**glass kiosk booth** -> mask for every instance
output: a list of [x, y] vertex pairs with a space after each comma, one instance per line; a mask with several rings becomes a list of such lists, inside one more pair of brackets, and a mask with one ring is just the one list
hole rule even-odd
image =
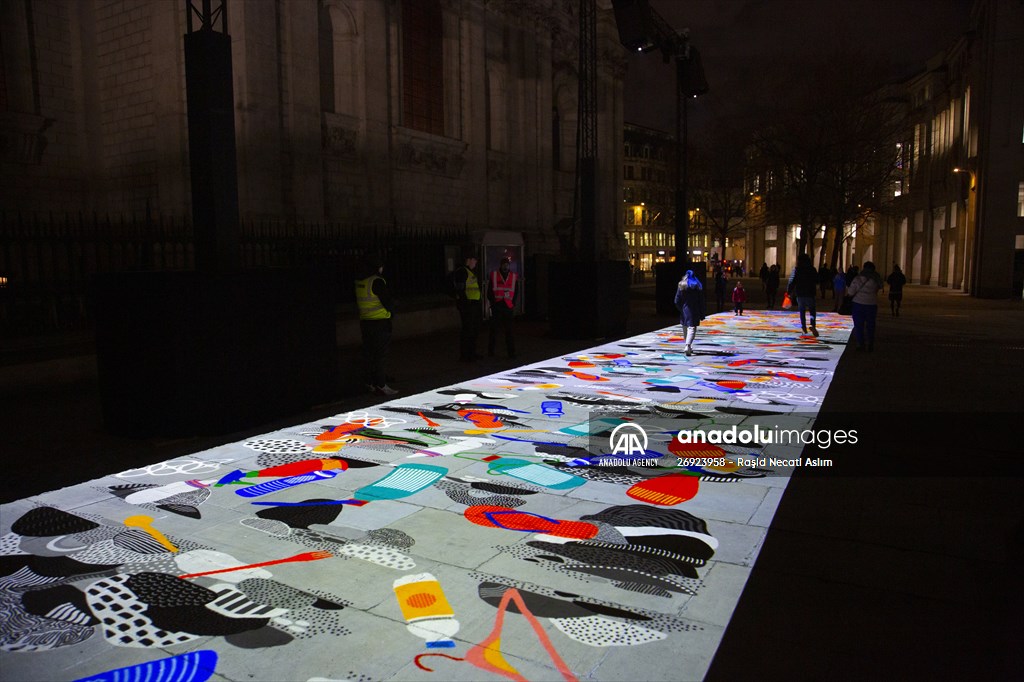
[[[486, 292], [491, 272], [498, 270], [501, 259], [506, 257], [510, 259], [510, 271], [518, 274], [519, 286], [519, 294], [516, 301], [515, 314], [522, 315], [524, 311], [525, 292], [524, 277], [524, 240], [521, 232], [492, 230], [494, 231], [477, 231], [469, 234], [469, 242], [466, 247], [472, 246], [478, 256], [477, 274], [480, 279], [484, 319], [489, 319], [490, 315], [489, 305], [486, 299]], [[450, 272], [464, 264], [463, 245], [446, 247], [446, 270]]]

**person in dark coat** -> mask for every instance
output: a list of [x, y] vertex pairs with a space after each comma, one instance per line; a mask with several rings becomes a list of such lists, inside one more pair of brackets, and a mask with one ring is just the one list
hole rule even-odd
[[767, 308], [770, 310], [774, 309], [777, 293], [780, 283], [779, 269], [777, 264], [773, 264], [770, 268], [766, 278], [765, 287], [767, 299]]
[[467, 247], [464, 251], [464, 265], [453, 273], [456, 303], [461, 323], [460, 348], [460, 362], [471, 362], [480, 358], [476, 350], [478, 337], [482, 323], [482, 289], [475, 271], [478, 261], [474, 250]]
[[694, 353], [692, 348], [697, 328], [705, 316], [704, 295], [703, 289], [699, 280], [694, 274], [692, 270], [688, 270], [678, 284], [674, 302], [680, 313], [680, 323], [686, 331], [685, 342], [685, 355], [690, 356]]
[[889, 298], [892, 316], [899, 317], [903, 293], [903, 289], [906, 284], [907, 280], [905, 275], [898, 264], [893, 264], [893, 270], [886, 279], [889, 289]]
[[827, 298], [827, 292], [831, 289], [832, 277], [829, 268], [823, 264], [819, 269], [819, 284], [821, 292], [821, 295], [823, 299]]
[[721, 267], [716, 267], [714, 271], [715, 292], [717, 307], [717, 312], [722, 312], [725, 305], [726, 290], [728, 285], [725, 275]]
[[833, 290], [835, 303], [833, 312], [839, 313], [843, 304], [847, 285], [845, 273], [840, 268], [833, 278]]
[[813, 266], [809, 255], [802, 253], [797, 256], [797, 263], [790, 277], [787, 290], [790, 296], [794, 298], [798, 305], [802, 330], [805, 335], [808, 331], [806, 315], [809, 310], [810, 316], [810, 330], [814, 337], [819, 336], [816, 326], [816, 297], [819, 279], [817, 269]]
[[364, 261], [363, 268], [355, 282], [355, 291], [357, 306], [359, 313], [364, 365], [367, 373], [367, 388], [372, 392], [387, 396], [397, 395], [398, 391], [387, 385], [385, 366], [392, 333], [392, 316], [394, 304], [386, 283], [382, 275], [384, 262], [379, 254], [370, 254]]

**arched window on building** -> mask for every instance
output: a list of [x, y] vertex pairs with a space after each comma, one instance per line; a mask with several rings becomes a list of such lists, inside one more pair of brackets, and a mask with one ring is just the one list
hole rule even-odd
[[439, 0], [402, 1], [401, 19], [402, 73], [402, 126], [437, 135], [445, 135], [445, 113], [443, 21], [441, 5]]
[[358, 78], [358, 53], [356, 41], [358, 36], [355, 19], [349, 7], [341, 0], [322, 0], [318, 14], [318, 31], [321, 109], [327, 112], [354, 115], [358, 113], [358, 103], [362, 90]]

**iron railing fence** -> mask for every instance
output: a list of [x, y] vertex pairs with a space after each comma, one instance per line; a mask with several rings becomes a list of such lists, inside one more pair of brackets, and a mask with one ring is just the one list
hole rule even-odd
[[[97, 214], [13, 214], [0, 212], [0, 336], [23, 336], [55, 331], [92, 328], [90, 288], [94, 274], [130, 271], [185, 271], [194, 269], [194, 234], [190, 220], [157, 216], [101, 216]], [[446, 271], [445, 248], [466, 242], [467, 228], [442, 225], [365, 224], [279, 220], [245, 220], [239, 228], [239, 260], [242, 268], [252, 270], [270, 268], [315, 270], [336, 287], [335, 296], [342, 303], [354, 300], [352, 282], [361, 270], [364, 256], [375, 251], [383, 256], [386, 264], [385, 276], [396, 298], [409, 298], [442, 293]]]

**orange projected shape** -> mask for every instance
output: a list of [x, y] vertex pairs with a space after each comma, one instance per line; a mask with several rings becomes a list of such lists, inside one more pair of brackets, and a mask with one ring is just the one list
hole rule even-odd
[[569, 373], [569, 375], [582, 380], [589, 381], [596, 381], [600, 382], [607, 381], [609, 380], [606, 378], [586, 373], [574, 371]]
[[439, 582], [432, 574], [425, 573], [407, 576], [396, 581], [394, 588], [397, 601], [405, 619], [411, 623], [418, 620], [454, 616], [454, 611], [447, 599]]
[[746, 382], [741, 381], [737, 380], [721, 380], [714, 382], [719, 386], [724, 388], [738, 390], [742, 389], [746, 386]]
[[557, 652], [542, 626], [526, 605], [518, 590], [510, 587], [504, 594], [499, 605], [494, 627], [488, 636], [468, 652], [464, 660], [485, 671], [500, 675], [516, 682], [527, 682], [526, 678], [505, 660], [500, 651], [500, 644], [504, 620], [510, 602], [514, 603], [520, 613], [527, 619], [537, 638], [560, 673], [567, 682], [578, 682], [578, 680]]
[[170, 551], [175, 553], [179, 551], [177, 547], [165, 536], [158, 530], [152, 526], [153, 517], [146, 515], [135, 515], [124, 519], [125, 526], [139, 528], [148, 534], [155, 540]]
[[568, 367], [594, 367], [595, 365], [594, 363], [582, 361], [572, 361], [568, 363]]
[[406, 603], [411, 607], [419, 609], [430, 607], [437, 601], [437, 597], [428, 593], [417, 593], [411, 595], [406, 598]]
[[353, 432], [364, 428], [367, 424], [359, 423], [353, 423], [347, 422], [336, 426], [327, 431], [316, 436], [315, 439], [319, 441], [328, 441], [340, 439]]
[[679, 457], [686, 458], [715, 458], [724, 457], [726, 453], [725, 450], [713, 444], [701, 443], [682, 443], [677, 438], [673, 438], [668, 444], [668, 450], [672, 453]]
[[593, 524], [580, 521], [560, 520], [509, 508], [486, 505], [475, 505], [466, 509], [464, 515], [466, 519], [477, 525], [531, 533], [541, 533], [561, 537], [577, 539], [589, 539], [595, 537], [599, 529]]
[[699, 487], [699, 480], [697, 476], [681, 474], [669, 474], [657, 478], [639, 482], [627, 490], [627, 496], [648, 503], [663, 506], [672, 506], [696, 497]]
[[471, 422], [479, 429], [501, 429], [504, 425], [497, 416], [490, 412], [478, 410], [460, 410], [458, 413], [461, 417]]
[[313, 452], [318, 453], [330, 453], [337, 452], [350, 443], [336, 441], [319, 444], [313, 448]]
[[427, 417], [421, 412], [417, 412], [418, 416], [419, 416], [426, 422], [428, 426], [432, 427], [436, 427], [440, 426], [440, 424], [431, 420]]

